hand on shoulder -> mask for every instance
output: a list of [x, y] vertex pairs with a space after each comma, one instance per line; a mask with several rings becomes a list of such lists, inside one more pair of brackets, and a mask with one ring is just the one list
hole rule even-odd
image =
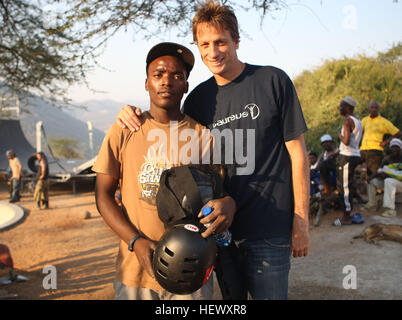
[[121, 128], [126, 129], [126, 128], [131, 130], [132, 131], [138, 131], [138, 130], [141, 125], [141, 118], [142, 112], [140, 108], [130, 105], [126, 104], [123, 108], [121, 108], [116, 118], [116, 122]]

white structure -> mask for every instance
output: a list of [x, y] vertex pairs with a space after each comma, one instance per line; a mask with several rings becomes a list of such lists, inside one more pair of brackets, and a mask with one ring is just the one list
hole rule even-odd
[[36, 124], [36, 152], [41, 152], [42, 150], [42, 127], [43, 123], [42, 121], [38, 121]]
[[89, 146], [91, 154], [91, 158], [95, 157], [94, 156], [93, 143], [93, 127], [91, 121], [87, 121], [89, 137]]

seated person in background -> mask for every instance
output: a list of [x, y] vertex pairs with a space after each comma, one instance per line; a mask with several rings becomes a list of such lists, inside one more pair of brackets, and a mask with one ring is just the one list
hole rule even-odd
[[319, 185], [320, 187], [320, 173], [318, 169], [318, 165], [319, 163], [317, 160], [317, 154], [313, 152], [310, 152], [308, 156], [309, 157], [310, 169], [310, 195], [314, 195], [320, 191]]
[[[367, 177], [375, 175], [380, 167], [383, 156], [384, 147], [394, 138], [400, 138], [401, 134], [400, 130], [387, 119], [381, 116], [380, 112], [380, 104], [376, 101], [371, 101], [368, 108], [369, 115], [363, 118], [362, 122], [364, 133], [362, 138], [361, 147], [360, 146], [362, 160], [366, 163], [367, 169]], [[384, 139], [384, 135], [392, 135], [385, 140]]]
[[327, 196], [331, 195], [332, 190], [336, 189], [336, 158], [340, 150], [336, 148], [334, 142], [332, 138], [329, 134], [324, 134], [320, 139], [321, 145], [325, 152], [321, 153], [318, 160], [319, 164], [320, 178], [323, 185], [324, 191], [324, 195]]
[[318, 158], [317, 153], [313, 152], [309, 152], [308, 157], [309, 158], [310, 170], [316, 170], [318, 166], [318, 160], [317, 162]]
[[395, 203], [396, 192], [402, 192], [402, 155], [401, 151], [402, 147], [402, 143], [400, 139], [395, 138], [390, 141], [390, 154], [384, 158], [381, 164], [381, 168], [376, 173], [369, 177], [368, 194], [369, 201], [365, 207], [367, 211], [372, 210], [376, 210], [376, 197], [377, 189], [384, 189], [383, 204], [383, 210], [385, 210], [382, 214], [383, 216], [388, 217], [396, 216]]

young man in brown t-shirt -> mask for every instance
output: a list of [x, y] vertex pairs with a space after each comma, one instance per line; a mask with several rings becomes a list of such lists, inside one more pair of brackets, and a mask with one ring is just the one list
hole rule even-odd
[[[96, 193], [96, 201], [98, 209], [105, 221], [121, 239], [117, 262], [117, 278], [115, 282], [116, 299], [211, 299], [213, 291], [211, 278], [201, 289], [190, 295], [174, 295], [164, 290], [155, 280], [151, 264], [151, 252], [165, 231], [163, 222], [159, 219], [155, 199], [162, 171], [171, 167], [191, 163], [203, 163], [202, 158], [208, 159], [211, 136], [206, 128], [180, 112], [181, 99], [188, 89], [187, 79], [194, 63], [194, 57], [190, 50], [180, 45], [172, 43], [161, 43], [150, 50], [147, 57], [147, 76], [145, 87], [150, 97], [150, 110], [141, 116], [142, 125], [140, 130], [136, 132], [121, 128], [115, 123], [108, 132], [100, 149], [97, 160], [92, 169], [97, 172]], [[116, 203], [113, 196], [120, 183], [123, 211]]]

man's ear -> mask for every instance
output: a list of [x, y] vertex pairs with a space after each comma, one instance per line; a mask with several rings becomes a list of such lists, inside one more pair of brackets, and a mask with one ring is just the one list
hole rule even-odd
[[186, 86], [184, 92], [184, 93], [188, 93], [189, 85], [188, 81], [186, 81]]
[[148, 78], [146, 78], [145, 81], [145, 90], [148, 91], [149, 91]]

